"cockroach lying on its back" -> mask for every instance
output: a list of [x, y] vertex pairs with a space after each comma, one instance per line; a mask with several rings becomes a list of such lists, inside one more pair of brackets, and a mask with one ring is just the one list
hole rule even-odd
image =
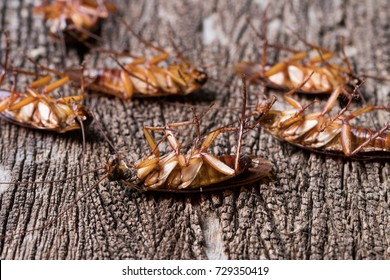
[[[329, 113], [340, 94], [346, 91], [343, 86], [339, 86], [332, 93], [322, 111], [308, 114], [304, 114], [308, 107], [303, 107], [300, 103], [289, 96], [299, 89], [299, 87], [289, 92], [285, 95], [285, 100], [295, 109], [287, 111], [269, 110], [267, 104], [272, 101], [269, 100], [258, 106], [252, 116], [261, 117], [260, 125], [269, 133], [279, 139], [308, 150], [316, 152], [334, 155], [341, 155], [347, 157], [358, 159], [375, 159], [390, 158], [390, 125], [389, 121], [381, 130], [373, 130], [349, 124], [351, 120], [363, 114], [376, 110], [385, 110], [390, 111], [390, 107], [382, 106], [365, 106], [349, 113], [346, 112], [350, 105], [352, 100], [335, 116], [330, 116]], [[311, 77], [307, 77], [306, 80], [299, 86], [302, 86]]]
[[50, 5], [43, 2], [41, 5], [34, 8], [34, 13], [41, 14], [50, 29], [50, 34], [54, 39], [64, 41], [68, 44], [91, 41], [96, 38], [97, 38], [100, 32], [102, 21], [107, 18], [110, 12], [115, 12], [117, 9], [115, 5], [110, 1], [104, 0], [53, 0]]
[[[109, 159], [107, 165], [107, 173], [110, 180], [118, 181], [126, 185], [142, 191], [159, 191], [180, 193], [209, 191], [219, 189], [224, 189], [251, 183], [257, 181], [263, 177], [269, 176], [272, 166], [269, 162], [264, 159], [245, 155], [226, 155], [217, 157], [209, 153], [207, 150], [217, 135], [222, 132], [227, 131], [235, 131], [231, 128], [223, 128], [209, 133], [201, 145], [194, 145], [190, 151], [184, 154], [180, 152], [180, 146], [171, 130], [174, 127], [194, 124], [191, 122], [178, 123], [171, 124], [164, 128], [149, 127], [144, 130], [145, 136], [152, 150], [152, 154], [146, 157], [133, 167], [130, 167], [123, 161], [114, 156]], [[173, 151], [161, 156], [156, 143], [150, 134], [150, 130], [163, 130], [166, 138]], [[195, 143], [200, 143], [197, 139]]]
[[[144, 135], [152, 151], [150, 155], [141, 160], [137, 165], [130, 167], [123, 161], [114, 156], [109, 159], [107, 165], [107, 175], [110, 180], [117, 180], [128, 186], [144, 191], [183, 192], [197, 192], [228, 188], [253, 182], [270, 175], [272, 165], [265, 159], [240, 154], [242, 136], [245, 131], [256, 126], [261, 118], [254, 123], [249, 124], [245, 115], [246, 105], [246, 90], [244, 86], [244, 97], [243, 108], [239, 127], [225, 127], [219, 128], [207, 134], [202, 143], [199, 126], [200, 118], [194, 113], [194, 120], [185, 122], [170, 124], [164, 127], [144, 127]], [[236, 155], [225, 155], [217, 157], [207, 151], [210, 146], [218, 135], [224, 132], [239, 132]], [[196, 125], [198, 134], [192, 146], [186, 153], [182, 153], [180, 145], [173, 131], [178, 127]], [[161, 156], [158, 147], [159, 143], [152, 136], [152, 131], [162, 131], [165, 135], [164, 137], [173, 151]], [[265, 112], [271, 108], [273, 101], [262, 108]]]
[[[206, 82], [208, 78], [206, 73], [202, 69], [192, 66], [190, 62], [178, 51], [177, 47], [173, 44], [179, 58], [182, 63], [170, 65], [165, 67], [158, 65], [169, 57], [169, 53], [162, 48], [153, 45], [133, 33], [143, 44], [160, 52], [160, 54], [149, 60], [144, 57], [135, 57], [128, 54], [118, 53], [114, 51], [100, 50], [103, 52], [120, 55], [129, 56], [135, 59], [130, 63], [123, 65], [113, 56], [120, 68], [113, 68], [109, 69], [99, 68], [95, 69], [91, 68], [85, 70], [86, 76], [86, 85], [87, 89], [93, 90], [118, 97], [124, 99], [130, 99], [133, 97], [152, 97], [174, 95], [187, 95], [194, 92], [202, 87]], [[66, 72], [75, 80], [78, 80], [79, 73], [71, 69]], [[130, 28], [126, 25], [132, 33]]]
[[[343, 93], [347, 95], [357, 86], [361, 83], [360, 79], [354, 74], [351, 66], [343, 50], [343, 62], [341, 66], [328, 61], [335, 55], [331, 52], [323, 48], [310, 43], [303, 39], [297, 34], [298, 38], [307, 46], [309, 47], [311, 52], [315, 52], [315, 56], [308, 59], [310, 52], [302, 51], [298, 51], [290, 48], [272, 44], [269, 44], [266, 38], [266, 12], [264, 12], [262, 35], [256, 34], [263, 39], [263, 46], [261, 63], [241, 62], [234, 66], [235, 71], [248, 77], [249, 82], [260, 82], [267, 87], [284, 90], [291, 90], [299, 86], [309, 74], [315, 72], [310, 78], [297, 92], [307, 94], [330, 94], [340, 86], [344, 87], [347, 90]], [[294, 53], [290, 57], [283, 61], [270, 65], [267, 63], [266, 52], [268, 46]], [[251, 22], [247, 19], [249, 23], [255, 31], [255, 29]]]
[[[12, 123], [25, 127], [42, 130], [63, 133], [74, 130], [81, 130], [80, 124], [87, 125], [92, 121], [92, 115], [82, 104], [82, 96], [71, 96], [60, 98], [54, 98], [49, 95], [38, 93], [33, 83], [38, 83], [50, 76], [46, 76], [31, 84], [25, 91], [21, 92], [0, 90], [0, 117]], [[50, 87], [51, 85], [46, 86], [46, 88]]]
[[[9, 49], [7, 46], [5, 62], [3, 66], [4, 68], [0, 75], [0, 87], [2, 84], [8, 71], [14, 71], [14, 83], [11, 89], [0, 89], [0, 117], [12, 123], [25, 127], [60, 133], [64, 133], [69, 131], [83, 129], [83, 126], [88, 125], [92, 120], [92, 114], [87, 108], [83, 106], [83, 95], [69, 96], [59, 98], [55, 98], [51, 95], [53, 91], [61, 87], [69, 82], [69, 77], [63, 73], [38, 65], [47, 72], [51, 72], [60, 77], [58, 81], [52, 82], [52, 75], [15, 69], [8, 69], [8, 61]], [[22, 90], [17, 89], [17, 73], [32, 75], [39, 78]]]

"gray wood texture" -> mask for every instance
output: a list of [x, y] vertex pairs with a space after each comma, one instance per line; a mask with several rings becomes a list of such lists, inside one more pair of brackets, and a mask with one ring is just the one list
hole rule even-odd
[[[268, 183], [259, 183], [207, 194], [180, 195], [140, 193], [113, 182], [103, 181], [75, 205], [76, 191], [79, 197], [102, 176], [97, 173], [61, 183], [38, 185], [0, 185], [0, 234], [4, 236], [0, 241], [1, 259], [390, 259], [390, 165], [388, 161], [363, 162], [311, 153], [273, 139], [258, 127], [245, 135], [243, 152], [265, 157], [273, 163], [273, 180]], [[241, 83], [228, 68], [239, 60], [260, 60], [261, 41], [247, 25], [246, 17], [250, 17], [256, 27], [261, 28], [262, 11], [267, 1], [116, 1], [126, 21], [147, 40], [173, 51], [169, 41], [172, 27], [174, 40], [195, 65], [219, 65], [209, 71], [214, 80], [208, 82], [202, 91], [186, 98], [152, 99], [137, 99], [127, 102], [94, 94], [88, 98], [87, 105], [94, 111], [107, 134], [123, 157], [133, 163], [148, 151], [141, 129], [146, 125], [163, 125], [169, 122], [187, 120], [191, 114], [188, 104], [204, 107], [215, 101], [218, 109], [210, 112], [203, 121], [203, 132], [238, 119], [239, 111], [233, 109], [241, 104]], [[340, 51], [340, 37], [346, 37], [346, 51], [357, 72], [390, 77], [390, 2], [386, 0], [369, 1], [357, 0], [312, 1], [272, 1], [268, 16], [268, 37], [271, 42], [304, 49], [304, 45], [288, 30], [296, 30], [305, 39], [336, 52]], [[79, 174], [82, 148], [80, 132], [60, 135], [22, 128], [0, 120], [0, 181], [35, 181], [59, 179]], [[31, 12], [32, 8], [39, 1], [27, 0], [0, 2], [0, 30], [9, 30], [12, 42], [11, 60], [18, 67], [34, 68], [19, 55], [24, 52], [42, 63], [59, 69], [78, 66], [76, 51], [70, 50], [65, 60], [61, 55], [59, 45], [51, 41], [42, 19]], [[126, 48], [137, 54], [145, 54], [145, 47], [125, 30], [119, 20], [111, 17], [103, 27], [104, 47], [119, 50]], [[94, 124], [88, 131], [85, 155], [87, 170], [104, 165], [110, 150]], [[390, 84], [369, 79], [363, 90], [370, 104], [389, 104]], [[215, 154], [231, 153], [235, 148], [235, 135], [221, 135], [211, 150]], [[389, 119], [389, 113], [377, 112], [372, 114], [377, 127], [383, 126]], [[114, 65], [108, 57], [92, 55], [88, 64]], [[268, 61], [275, 62], [284, 57], [285, 53], [268, 49]], [[261, 87], [250, 87], [250, 99], [253, 104], [261, 92]], [[59, 218], [55, 218], [72, 204], [75, 206]], [[183, 140], [192, 139], [188, 131], [183, 131]], [[310, 102], [313, 98], [300, 96], [301, 102]], [[367, 118], [360, 118], [368, 126], [373, 126]], [[31, 229], [38, 229], [21, 235], [16, 234]], [[154, 52], [146, 49], [148, 57]]]

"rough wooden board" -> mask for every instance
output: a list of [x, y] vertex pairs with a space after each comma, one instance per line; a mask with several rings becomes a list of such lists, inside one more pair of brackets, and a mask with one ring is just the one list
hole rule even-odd
[[[275, 180], [268, 184], [253, 185], [211, 194], [179, 196], [155, 194], [141, 194], [113, 182], [103, 182], [75, 207], [45, 230], [39, 230], [13, 238], [10, 233], [40, 227], [73, 204], [76, 190], [88, 180], [91, 185], [100, 177], [96, 174], [63, 183], [40, 186], [1, 186], [0, 233], [8, 236], [0, 241], [1, 259], [229, 259], [390, 259], [389, 162], [361, 162], [313, 154], [275, 140], [257, 128], [245, 137], [245, 152], [266, 157], [274, 164]], [[260, 29], [262, 9], [266, 6], [265, 1], [247, 1], [239, 4], [235, 1], [127, 1], [118, 1], [128, 22], [148, 40], [169, 47], [169, 25], [173, 27], [176, 41], [196, 65], [218, 64], [225, 67], [243, 59], [260, 59], [260, 41], [245, 22], [248, 15]], [[347, 51], [358, 71], [373, 74], [390, 75], [390, 29], [388, 23], [390, 5], [388, 1], [333, 0], [329, 1], [280, 1], [272, 4], [269, 14], [268, 40], [291, 46], [300, 45], [296, 38], [288, 33], [287, 27], [297, 31], [308, 40], [335, 51], [341, 35], [347, 37]], [[47, 134], [17, 127], [0, 120], [0, 180], [34, 181], [68, 177], [80, 173], [81, 136], [77, 133], [66, 135]], [[121, 101], [92, 95], [87, 104], [95, 111], [107, 133], [121, 154], [131, 161], [139, 159], [147, 149], [141, 132], [144, 125], [161, 125], [169, 121], [185, 120], [189, 114], [188, 108], [171, 103], [148, 100]], [[18, 54], [23, 51], [41, 53], [39, 62], [62, 68], [59, 48], [46, 37], [46, 29], [39, 18], [30, 13], [35, 0], [14, 1], [1, 2], [1, 30], [9, 29], [12, 41], [12, 57], [17, 66], [27, 65]], [[210, 74], [222, 82], [210, 81], [205, 88], [205, 98], [202, 94], [175, 101], [207, 106], [213, 99], [219, 106], [236, 107], [241, 101], [241, 83], [227, 70], [216, 69]], [[144, 47], [134, 38], [126, 39], [127, 33], [118, 20], [112, 19], [104, 26], [103, 35], [107, 45], [114, 48], [129, 47], [136, 53]], [[86, 158], [88, 169], [105, 163], [109, 150], [94, 127], [88, 136]], [[371, 103], [389, 104], [390, 85], [369, 80], [364, 90]], [[204, 122], [205, 130], [236, 119], [237, 112], [232, 110], [221, 110], [212, 112]], [[234, 136], [225, 136], [216, 139], [214, 153], [229, 153], [234, 147]], [[390, 119], [388, 114], [381, 112], [374, 114], [378, 127]], [[71, 51], [66, 66], [77, 65], [78, 61], [75, 53]], [[269, 49], [269, 59], [276, 61], [281, 54]], [[251, 88], [252, 100], [257, 100], [253, 93], [260, 88]]]

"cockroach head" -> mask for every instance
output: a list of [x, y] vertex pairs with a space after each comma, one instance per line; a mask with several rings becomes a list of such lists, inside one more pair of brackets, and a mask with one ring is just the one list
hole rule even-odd
[[120, 159], [118, 155], [112, 155], [108, 158], [107, 162], [106, 169], [108, 175], [108, 179], [112, 181], [120, 180], [124, 180], [132, 182], [136, 181], [137, 177], [137, 170], [134, 168], [130, 167], [121, 159]]
[[194, 68], [192, 74], [194, 79], [198, 84], [203, 85], [207, 82], [208, 78], [208, 77], [207, 73], [202, 69], [200, 68]]
[[93, 120], [93, 115], [86, 107], [81, 104], [77, 104], [75, 105], [74, 106], [74, 111], [75, 111], [77, 116], [76, 120], [79, 124], [80, 120], [82, 122], [84, 127], [88, 126]]
[[271, 97], [271, 98], [263, 100], [256, 108], [256, 109], [253, 113], [254, 118], [256, 122], [257, 122], [261, 121], [263, 117], [267, 115], [273, 105], [277, 100], [278, 99], [274, 96]]

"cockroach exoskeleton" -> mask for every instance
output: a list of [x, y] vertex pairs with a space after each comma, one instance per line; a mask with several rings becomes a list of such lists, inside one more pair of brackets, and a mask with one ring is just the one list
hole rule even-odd
[[[32, 83], [24, 92], [19, 92], [12, 90], [11, 92], [0, 90], [0, 117], [14, 124], [24, 127], [59, 133], [64, 133], [70, 131], [82, 129], [80, 125], [87, 126], [93, 119], [91, 112], [82, 105], [82, 96], [70, 96], [56, 99], [48, 95], [37, 92]], [[40, 83], [40, 80], [35, 81]]]
[[390, 106], [366, 106], [348, 113], [347, 112], [352, 100], [334, 116], [330, 116], [329, 113], [336, 101], [339, 95], [347, 90], [342, 86], [337, 87], [330, 96], [327, 102], [321, 112], [306, 114], [307, 107], [302, 106], [299, 102], [289, 96], [296, 92], [306, 81], [310, 80], [310, 75], [296, 88], [286, 93], [284, 99], [295, 109], [284, 111], [274, 110], [270, 110], [268, 105], [271, 100], [266, 100], [258, 106], [256, 110], [252, 115], [256, 117], [261, 116], [260, 124], [266, 131], [280, 140], [311, 151], [333, 155], [339, 155], [356, 159], [386, 159], [390, 158], [390, 125], [389, 121], [382, 129], [374, 130], [350, 124], [350, 121], [363, 114], [376, 110], [385, 110], [390, 111]]
[[[107, 50], [100, 50], [100, 52], [109, 53], [114, 60], [118, 63], [119, 68], [85, 68], [86, 88], [92, 90], [125, 99], [130, 99], [133, 97], [157, 97], [173, 95], [187, 95], [196, 91], [202, 87], [208, 80], [207, 74], [202, 68], [194, 67], [190, 62], [178, 49], [172, 40], [172, 44], [176, 52], [177, 57], [182, 63], [170, 65], [165, 67], [158, 65], [169, 57], [169, 52], [162, 48], [154, 45], [135, 34], [126, 23], [125, 23], [130, 32], [135, 36], [146, 46], [159, 52], [158, 55], [149, 60], [144, 57], [134, 56], [130, 54]], [[115, 56], [125, 56], [133, 58], [133, 61], [127, 64], [122, 64]], [[70, 69], [66, 72], [77, 81], [79, 76], [77, 71]]]
[[[268, 43], [266, 36], [266, 10], [263, 16], [263, 27], [262, 34], [258, 34], [255, 28], [248, 18], [248, 22], [258, 36], [262, 38], [263, 44], [261, 63], [253, 62], [241, 62], [234, 66], [234, 70], [238, 73], [247, 75], [249, 83], [261, 83], [267, 87], [280, 90], [292, 90], [300, 85], [310, 73], [314, 73], [306, 83], [296, 92], [306, 94], [314, 94], [318, 95], [325, 94], [329, 95], [341, 85], [345, 90], [343, 93], [348, 98], [359, 98], [359, 93], [354, 91], [355, 87], [361, 84], [361, 77], [355, 74], [351, 66], [349, 61], [342, 47], [342, 62], [341, 66], [328, 61], [335, 55], [331, 51], [308, 42], [299, 36], [301, 35], [294, 32], [297, 37], [301, 41], [308, 47], [310, 51], [300, 51], [287, 47]], [[268, 64], [266, 56], [267, 47], [272, 47], [289, 52], [293, 54], [285, 60], [274, 64]], [[358, 93], [356, 96], [350, 96], [351, 92]], [[312, 52], [314, 55], [309, 57]]]
[[[13, 84], [11, 89], [0, 89], [0, 117], [12, 123], [25, 127], [60, 133], [64, 133], [69, 131], [82, 129], [92, 121], [92, 113], [83, 105], [84, 89], [82, 85], [82, 94], [79, 95], [56, 98], [52, 96], [53, 91], [67, 84], [70, 80], [68, 76], [61, 72], [40, 65], [33, 61], [31, 61], [47, 73], [43, 73], [31, 72], [18, 69], [8, 68], [9, 45], [6, 51], [5, 63], [1, 63], [4, 68], [0, 76], [0, 87], [2, 84], [7, 72], [14, 72]], [[25, 89], [21, 90], [17, 89], [17, 74], [23, 74], [35, 76], [37, 79], [28, 85]], [[57, 81], [52, 81], [54, 75], [59, 77]]]
[[68, 46], [74, 44], [78, 45], [82, 43], [88, 46], [93, 44], [99, 38], [101, 27], [103, 20], [107, 18], [109, 14], [117, 11], [116, 5], [107, 0], [52, 0], [50, 5], [43, 1], [42, 4], [34, 8], [34, 13], [41, 14], [49, 28], [50, 36], [56, 40], [61, 42], [65, 42]]
[[[152, 154], [144, 158], [138, 164], [134, 166], [127, 165], [124, 161], [114, 156], [109, 159], [107, 165], [107, 173], [110, 180], [118, 181], [130, 187], [143, 191], [155, 191], [180, 193], [209, 191], [233, 187], [251, 183], [259, 180], [264, 177], [269, 176], [272, 168], [271, 163], [264, 159], [245, 155], [240, 156], [234, 155], [226, 155], [217, 157], [207, 152], [207, 149], [218, 134], [224, 131], [230, 131], [230, 128], [225, 128], [214, 131], [208, 135], [200, 147], [193, 147], [187, 154], [180, 153], [180, 147], [175, 137], [171, 132], [170, 128], [159, 128], [151, 127], [145, 130], [145, 135], [148, 142], [152, 149]], [[148, 129], [163, 129], [167, 140], [173, 151], [161, 156], [159, 151]], [[172, 124], [168, 127], [174, 127], [178, 125], [188, 125], [191, 123], [185, 122], [186, 123]]]
[[[134, 166], [129, 165], [117, 157], [111, 157], [108, 161], [106, 170], [109, 179], [119, 181], [126, 185], [142, 191], [155, 191], [181, 193], [209, 191], [238, 186], [254, 182], [271, 175], [272, 164], [263, 158], [240, 154], [243, 133], [247, 130], [253, 128], [263, 119], [260, 117], [251, 124], [245, 115], [246, 107], [246, 90], [244, 81], [244, 100], [240, 123], [238, 127], [232, 126], [220, 127], [201, 137], [199, 128], [200, 118], [194, 111], [194, 119], [190, 121], [169, 124], [164, 127], [144, 127], [144, 134], [151, 149], [151, 153]], [[236, 155], [228, 155], [216, 156], [207, 151], [218, 135], [225, 132], [238, 132]], [[185, 153], [181, 153], [181, 147], [173, 131], [179, 127], [196, 125], [198, 134], [191, 147]], [[161, 156], [158, 146], [165, 138], [172, 151]], [[162, 140], [156, 141], [152, 135], [152, 131], [159, 131], [164, 133]], [[264, 113], [271, 108], [274, 102], [268, 102], [267, 107], [262, 108]]]

